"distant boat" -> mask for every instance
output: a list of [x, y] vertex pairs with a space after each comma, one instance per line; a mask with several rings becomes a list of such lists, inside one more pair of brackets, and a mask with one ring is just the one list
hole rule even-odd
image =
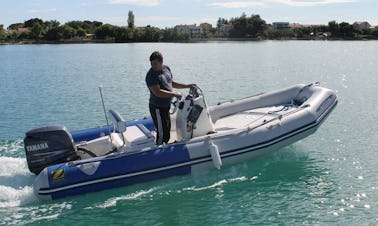
[[317, 83], [306, 85], [301, 84], [273, 92], [262, 94], [222, 103], [212, 106], [207, 106], [203, 93], [198, 87], [191, 89], [188, 95], [182, 100], [175, 103], [175, 110], [172, 114], [172, 124], [171, 140], [169, 144], [157, 146], [154, 142], [155, 137], [154, 126], [150, 118], [127, 122], [115, 111], [110, 110], [109, 115], [114, 125], [77, 131], [69, 133], [63, 126], [51, 126], [35, 129], [27, 132], [24, 141], [26, 155], [29, 169], [37, 175], [33, 186], [35, 194], [41, 199], [54, 199], [155, 180], [177, 175], [189, 174], [195, 171], [203, 171], [214, 167], [219, 169], [224, 165], [233, 164], [246, 161], [256, 156], [273, 151], [297, 141], [314, 133], [325, 119], [337, 105], [337, 97], [334, 91], [322, 87]]

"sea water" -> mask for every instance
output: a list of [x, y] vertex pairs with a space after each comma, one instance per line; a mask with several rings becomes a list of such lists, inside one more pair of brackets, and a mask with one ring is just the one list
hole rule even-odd
[[[54, 45], [12, 45], [0, 46], [0, 224], [101, 225], [260, 225], [278, 224], [285, 225], [317, 224], [378, 225], [378, 65], [378, 41], [264, 41], [257, 42], [163, 43]], [[35, 177], [28, 171], [23, 148], [23, 137], [27, 130], [46, 125], [64, 125], [71, 131], [105, 124], [98, 87], [103, 84], [106, 108], [116, 110], [129, 120], [148, 116], [148, 92], [144, 79], [149, 66], [149, 53], [159, 49], [164, 55], [164, 61], [172, 70], [175, 81], [197, 83], [203, 90], [209, 104], [215, 104], [219, 102], [283, 88], [299, 83], [308, 83], [319, 81], [323, 86], [336, 90], [340, 104], [315, 134], [303, 140], [270, 154], [239, 164], [211, 170], [200, 175], [179, 176], [147, 183], [52, 201], [40, 201], [33, 195], [32, 184]]]

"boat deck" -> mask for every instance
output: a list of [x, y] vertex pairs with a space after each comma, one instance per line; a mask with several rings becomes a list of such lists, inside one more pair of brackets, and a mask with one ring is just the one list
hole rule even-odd
[[296, 110], [299, 106], [291, 105], [280, 105], [278, 106], [274, 106], [262, 108], [255, 109], [239, 112], [238, 113], [223, 117], [217, 120], [215, 124], [215, 128], [216, 132], [226, 132], [237, 129], [243, 128], [249, 126], [253, 127], [263, 124], [264, 120], [268, 121], [269, 120]]
[[[223, 133], [242, 128], [244, 128], [248, 126], [252, 127], [261, 125], [265, 120], [267, 121], [274, 118], [278, 117], [278, 116], [292, 112], [298, 109], [298, 106], [294, 105], [279, 105], [277, 106], [273, 106], [255, 109], [240, 112], [223, 117], [217, 120], [214, 125], [216, 133]], [[176, 130], [171, 130], [170, 135], [170, 139], [169, 143], [174, 143], [177, 139], [177, 135]], [[153, 132], [155, 137], [157, 135]]]

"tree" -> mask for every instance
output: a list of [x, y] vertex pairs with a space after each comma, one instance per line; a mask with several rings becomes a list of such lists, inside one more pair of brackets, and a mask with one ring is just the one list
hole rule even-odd
[[60, 26], [60, 22], [56, 20], [52, 20], [50, 21], [49, 22], [49, 29], [58, 28]]
[[98, 21], [94, 21], [92, 22], [95, 27], [97, 28], [103, 25], [103, 23]]
[[233, 18], [231, 21], [231, 22], [233, 26], [231, 30], [230, 31], [230, 36], [233, 37], [242, 38], [240, 37], [245, 37], [247, 33], [247, 18], [244, 12], [241, 17], [237, 18]]
[[222, 19], [219, 17], [217, 21], [217, 25], [216, 26], [218, 30], [221, 28], [222, 24]]
[[64, 25], [60, 27], [59, 32], [61, 32], [64, 39], [68, 39], [73, 38], [76, 34], [76, 30], [73, 28], [67, 25]]
[[128, 18], [127, 22], [128, 24], [128, 28], [133, 29], [135, 28], [135, 16], [133, 12], [134, 11], [129, 11], [128, 14]]
[[63, 38], [63, 32], [61, 28], [62, 27], [54, 27], [50, 29], [46, 32], [45, 39], [49, 40], [50, 41], [57, 41]]
[[17, 41], [19, 37], [20, 36], [16, 33], [18, 32], [14, 32], [9, 34], [8, 35], [8, 40], [12, 41], [13, 42], [17, 42]]
[[261, 19], [262, 18], [258, 15], [251, 15], [250, 19], [249, 17], [248, 20], [247, 31], [247, 35], [255, 37], [260, 36], [264, 33], [264, 30], [266, 30], [267, 26], [265, 21]]
[[378, 39], [378, 26], [376, 27], [375, 28], [371, 33], [371, 35], [374, 37], [372, 38]]
[[240, 17], [235, 18], [231, 19], [232, 28], [230, 31], [230, 36], [233, 37], [241, 38], [248, 37], [257, 37], [263, 35], [263, 34], [267, 27], [266, 22], [258, 15], [252, 15], [248, 18], [244, 12]]
[[187, 41], [189, 38], [189, 34], [181, 31], [176, 28], [166, 28], [162, 31], [162, 35], [161, 40], [166, 42], [175, 41]]
[[331, 21], [328, 23], [329, 31], [330, 31], [332, 36], [337, 37], [339, 33], [339, 24], [335, 21]]
[[98, 39], [102, 39], [115, 38], [115, 33], [116, 27], [112, 25], [108, 24], [104, 24], [96, 29], [95, 34], [96, 38]]
[[33, 18], [35, 19], [31, 19], [24, 22], [25, 27], [29, 27], [31, 28], [36, 24], [43, 25], [43, 20], [38, 18]]
[[41, 24], [39, 23], [34, 23], [34, 24], [31, 29], [30, 37], [33, 39], [37, 40], [37, 41], [41, 39], [43, 36], [43, 28]]
[[76, 32], [77, 36], [78, 36], [82, 38], [86, 36], [86, 32], [83, 28], [79, 28]]
[[8, 30], [15, 30], [19, 28], [23, 28], [25, 26], [24, 23], [14, 23], [16, 24], [12, 24], [8, 26]]
[[132, 30], [127, 27], [117, 27], [115, 30], [115, 41], [118, 42], [129, 42], [133, 39], [133, 35]]
[[352, 25], [346, 22], [343, 22], [339, 24], [339, 30], [343, 38], [354, 38], [355, 34], [355, 33], [354, 29]]
[[144, 33], [141, 41], [150, 42], [156, 42], [160, 41], [161, 37], [161, 33], [159, 28], [151, 27], [152, 26], [148, 26], [142, 30], [144, 30]]
[[217, 21], [217, 29], [219, 30], [222, 26], [224, 24], [228, 24], [228, 20], [223, 18], [219, 17]]
[[4, 25], [2, 24], [0, 24], [0, 41], [4, 41], [6, 39], [7, 35], [4, 29]]
[[[289, 29], [270, 29], [265, 32], [265, 36], [270, 39], [290, 39], [295, 37], [295, 32], [293, 30]], [[301, 37], [300, 37], [298, 38], [303, 38]], [[302, 33], [301, 35], [303, 35]]]

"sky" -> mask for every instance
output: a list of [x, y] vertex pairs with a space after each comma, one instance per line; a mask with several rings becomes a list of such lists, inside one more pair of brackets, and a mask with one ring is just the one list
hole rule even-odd
[[207, 22], [215, 25], [218, 18], [220, 17], [228, 19], [239, 16], [244, 12], [248, 15], [254, 14], [258, 14], [269, 23], [280, 21], [293, 23], [312, 24], [325, 24], [332, 20], [339, 22], [347, 22], [352, 23], [356, 21], [368, 21], [371, 25], [378, 26], [378, 0], [0, 0], [0, 24], [4, 24], [6, 27], [13, 23], [22, 22], [31, 18], [40, 18], [44, 20], [57, 20], [63, 23], [74, 20], [95, 20], [116, 25], [126, 25], [128, 12], [130, 9], [134, 12], [136, 26], [144, 26], [149, 25], [162, 28], [169, 27], [180, 24], [199, 24], [203, 22]]

